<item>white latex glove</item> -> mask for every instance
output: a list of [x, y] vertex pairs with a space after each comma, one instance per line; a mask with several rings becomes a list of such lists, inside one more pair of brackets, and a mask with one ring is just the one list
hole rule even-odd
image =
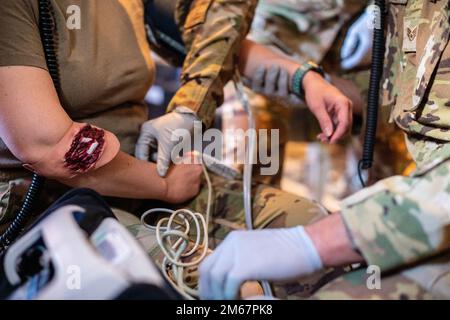
[[202, 299], [236, 299], [241, 285], [245, 282], [250, 280], [257, 281], [282, 281], [296, 279], [322, 269], [323, 265], [316, 248], [302, 226], [293, 228], [251, 231], [240, 231], [232, 232], [224, 241], [200, 266], [200, 295]]
[[290, 86], [290, 77], [288, 71], [276, 65], [274, 65], [267, 69], [265, 66], [259, 66], [255, 71], [252, 78], [247, 83], [254, 92], [261, 94], [276, 101], [281, 100], [286, 103], [293, 106], [303, 105], [301, 99], [294, 94], [290, 92], [289, 88]]
[[185, 129], [192, 133], [194, 129], [194, 122], [198, 119], [195, 114], [186, 110], [186, 108], [177, 108], [176, 110], [158, 118], [145, 122], [142, 126], [140, 136], [136, 145], [135, 152], [136, 158], [141, 160], [148, 161], [151, 147], [158, 149], [157, 164], [157, 169], [158, 173], [161, 177], [165, 177], [171, 162], [171, 158], [172, 150], [178, 142], [171, 136], [176, 129]]
[[343, 69], [351, 69], [359, 65], [363, 60], [372, 48], [373, 36], [373, 28], [370, 28], [370, 16], [367, 11], [359, 17], [353, 24], [350, 28], [347, 34], [342, 47], [341, 52], [341, 65]]

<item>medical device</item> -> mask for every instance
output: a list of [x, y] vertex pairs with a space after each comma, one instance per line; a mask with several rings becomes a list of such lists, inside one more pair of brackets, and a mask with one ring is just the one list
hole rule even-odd
[[70, 192], [57, 201], [22, 237], [9, 247], [0, 259], [0, 299], [29, 300], [66, 299], [70, 300], [87, 299], [130, 299], [138, 297], [152, 299], [177, 299], [181, 298], [168, 283], [140, 245], [128, 230], [118, 222], [104, 200], [93, 191], [86, 189], [78, 189]]
[[240, 171], [230, 165], [228, 165], [222, 161], [212, 156], [205, 154], [202, 155], [203, 163], [207, 169], [212, 172], [225, 178], [230, 180], [234, 180], [241, 179], [242, 175]]

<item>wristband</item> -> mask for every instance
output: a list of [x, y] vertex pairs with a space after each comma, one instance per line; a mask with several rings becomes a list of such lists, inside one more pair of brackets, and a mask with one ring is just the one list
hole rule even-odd
[[292, 85], [291, 83], [293, 93], [295, 94], [302, 99], [304, 99], [305, 95], [305, 94], [302, 83], [305, 76], [309, 71], [313, 71], [319, 73], [324, 78], [325, 74], [323, 70], [320, 66], [315, 63], [311, 61], [310, 61], [306, 63], [305, 63], [298, 68], [294, 74], [292, 78]]

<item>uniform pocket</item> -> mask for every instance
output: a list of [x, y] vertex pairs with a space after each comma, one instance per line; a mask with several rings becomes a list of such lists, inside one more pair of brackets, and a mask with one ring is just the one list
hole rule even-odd
[[[424, 176], [428, 174], [434, 170], [439, 167], [443, 167], [447, 166], [450, 161], [450, 143], [441, 144], [429, 141], [413, 140], [409, 138], [407, 140], [408, 148], [413, 157], [418, 165], [418, 169], [412, 173], [411, 177], [420, 177]], [[423, 159], [432, 159], [428, 161]]]
[[448, 9], [448, 3], [443, 1], [440, 8], [433, 8], [429, 9], [430, 13], [426, 16], [421, 18], [421, 20], [428, 20], [428, 23], [420, 25], [419, 33], [417, 36], [417, 71], [416, 75], [412, 107], [407, 111], [415, 111], [423, 101], [427, 93], [434, 90], [429, 86], [433, 86], [438, 82], [433, 77], [440, 65], [444, 51], [447, 46], [449, 39], [449, 29], [450, 27]]

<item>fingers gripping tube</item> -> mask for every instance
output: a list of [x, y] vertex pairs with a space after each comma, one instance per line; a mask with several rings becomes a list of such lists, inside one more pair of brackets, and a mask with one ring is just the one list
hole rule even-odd
[[40, 175], [48, 178], [65, 179], [69, 179], [81, 174], [97, 169], [112, 161], [119, 151], [120, 144], [117, 138], [111, 133], [102, 129], [87, 124], [79, 123], [74, 123], [62, 139], [47, 152], [39, 161], [29, 164], [24, 164], [24, 167]]

